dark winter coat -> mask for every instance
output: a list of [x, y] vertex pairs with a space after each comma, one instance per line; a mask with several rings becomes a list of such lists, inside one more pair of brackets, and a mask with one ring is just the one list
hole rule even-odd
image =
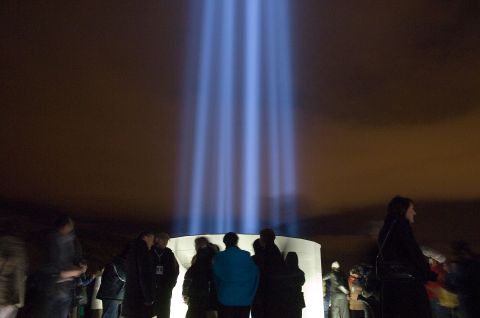
[[168, 315], [170, 311], [166, 312], [166, 307], [169, 306], [172, 295], [172, 290], [176, 284], [179, 273], [179, 265], [171, 249], [167, 248], [161, 249], [157, 247], [152, 247], [151, 252], [155, 276], [154, 274], [154, 299], [155, 301], [153, 311], [153, 315], [160, 317]]
[[[387, 217], [384, 225], [379, 234], [379, 243], [380, 247], [385, 241], [380, 257], [380, 265], [387, 267], [391, 265], [403, 270], [407, 274], [411, 274], [413, 279], [425, 283], [430, 279], [435, 278], [435, 275], [431, 271], [428, 263], [417, 243], [415, 239], [410, 225], [405, 218]], [[391, 230], [386, 241], [385, 239], [390, 229]]]
[[151, 306], [154, 300], [153, 295], [153, 283], [154, 277], [152, 259], [146, 242], [141, 239], [136, 239], [131, 245], [127, 256], [126, 267], [126, 277], [125, 294], [122, 309], [122, 315], [126, 317], [147, 317], [152, 310]]
[[113, 258], [112, 262], [106, 265], [104, 270], [102, 276], [101, 284], [97, 294], [97, 299], [106, 300], [112, 300], [123, 301], [125, 292], [126, 276], [126, 258], [119, 256]]
[[195, 257], [195, 261], [185, 274], [182, 289], [182, 294], [184, 297], [188, 297], [188, 305], [191, 306], [202, 307], [206, 310], [211, 310], [216, 308], [216, 298], [215, 287], [212, 268], [212, 260], [215, 253], [213, 250], [207, 247], [207, 248], [200, 248]]
[[379, 234], [379, 245], [384, 247], [379, 255], [379, 270], [382, 274], [382, 282], [384, 317], [395, 318], [402, 318], [406, 317], [415, 318], [427, 318], [431, 317], [430, 306], [424, 284], [427, 280], [435, 279], [435, 274], [431, 272], [428, 264], [415, 239], [409, 222], [404, 217], [387, 216], [384, 225]]

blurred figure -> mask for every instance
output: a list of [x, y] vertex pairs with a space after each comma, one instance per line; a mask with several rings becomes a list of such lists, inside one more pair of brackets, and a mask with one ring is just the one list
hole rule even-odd
[[383, 314], [383, 318], [428, 318], [432, 317], [428, 298], [424, 285], [428, 280], [435, 280], [436, 276], [430, 269], [426, 260], [413, 235], [411, 224], [413, 224], [416, 213], [413, 201], [407, 198], [396, 196], [390, 201], [384, 224], [379, 234], [378, 243], [380, 247], [377, 259], [377, 268], [381, 281], [382, 291], [381, 295]]
[[299, 268], [298, 261], [298, 255], [294, 252], [289, 252], [287, 255], [285, 260], [286, 270], [285, 284], [287, 289], [286, 296], [284, 300], [286, 304], [286, 311], [283, 316], [287, 318], [302, 318], [302, 310], [305, 306], [304, 296], [302, 291], [302, 287], [305, 282], [305, 273]]
[[331, 306], [330, 297], [331, 285], [330, 280], [323, 280], [323, 294], [324, 300], [323, 298], [324, 312], [324, 316], [325, 318], [329, 318], [330, 306]]
[[[432, 255], [433, 257], [428, 258], [431, 270], [437, 274], [437, 280], [427, 282], [425, 286], [427, 291], [427, 294], [429, 298], [433, 317], [436, 318], [447, 318], [451, 317], [452, 312], [453, 308], [450, 306], [454, 305], [453, 303], [447, 304], [445, 301], [445, 297], [447, 297], [447, 293], [451, 293], [447, 290], [446, 281], [446, 277], [447, 273], [444, 267], [446, 259], [443, 255]], [[449, 295], [451, 298], [456, 297], [454, 294]], [[458, 298], [456, 302], [458, 306]]]
[[248, 252], [238, 248], [237, 244], [239, 239], [237, 234], [230, 232], [224, 236], [223, 241], [226, 247], [225, 251], [220, 252], [214, 257], [213, 270], [219, 304], [219, 318], [248, 318], [253, 300], [258, 286], [259, 276], [258, 268], [252, 260]]
[[349, 295], [348, 287], [347, 278], [345, 274], [340, 270], [340, 263], [336, 261], [332, 263], [331, 268], [332, 271], [323, 278], [324, 281], [330, 281], [330, 313], [332, 318], [350, 318], [349, 312], [348, 293]]
[[155, 235], [155, 241], [151, 251], [155, 274], [154, 299], [153, 312], [153, 316], [157, 316], [157, 318], [166, 318], [170, 317], [170, 307], [172, 295], [172, 291], [177, 282], [177, 278], [179, 274], [179, 265], [171, 249], [167, 247], [168, 242], [170, 238], [167, 233], [159, 233]]
[[24, 306], [24, 302], [26, 277], [26, 255], [24, 243], [19, 239], [13, 236], [5, 236], [0, 238], [0, 318], [12, 318], [16, 317], [18, 309]]
[[125, 249], [122, 253], [114, 257], [110, 263], [105, 266], [103, 272], [99, 289], [97, 293], [96, 298], [101, 300], [103, 309], [102, 318], [119, 318], [121, 311], [121, 305], [124, 298], [126, 279], [126, 261], [128, 249]]
[[217, 252], [215, 247], [210, 243], [206, 237], [197, 237], [195, 240], [195, 247], [196, 253], [192, 260], [192, 265], [187, 271], [184, 278], [184, 282], [182, 288], [182, 293], [184, 301], [189, 307], [185, 318], [201, 318], [216, 317], [217, 306], [215, 289], [213, 277], [212, 264], [213, 257]]
[[453, 290], [458, 294], [459, 306], [457, 312], [457, 316], [460, 318], [475, 318], [480, 317], [480, 307], [477, 302], [480, 298], [480, 262], [477, 256], [472, 251], [467, 243], [463, 241], [457, 241], [452, 244], [452, 262], [449, 267], [449, 272], [447, 275], [447, 285], [451, 286]]
[[[73, 297], [72, 308], [70, 318], [74, 318], [81, 317], [85, 316], [85, 307], [88, 303], [87, 286], [91, 284], [95, 279], [95, 275], [91, 275], [87, 276], [85, 272], [75, 279], [75, 285]], [[86, 260], [82, 260], [79, 264], [85, 267], [85, 271], [88, 269]]]
[[351, 318], [365, 318], [365, 310], [366, 312], [365, 303], [361, 300], [361, 296], [364, 289], [360, 280], [361, 275], [359, 267], [355, 267], [350, 270], [348, 279], [349, 293], [350, 297], [349, 298], [349, 304], [350, 314]]
[[154, 243], [154, 233], [149, 231], [141, 233], [131, 244], [127, 255], [126, 266], [126, 280], [124, 300], [122, 306], [122, 316], [136, 318], [148, 318], [152, 317], [152, 306], [154, 302], [153, 288], [154, 274], [154, 270], [150, 250]]
[[74, 292], [76, 285], [75, 279], [86, 271], [86, 266], [77, 265], [81, 258], [81, 248], [79, 243], [74, 234], [74, 222], [69, 216], [63, 215], [56, 219], [54, 225], [55, 229], [49, 238], [49, 242], [47, 260], [46, 264], [42, 270], [44, 278], [42, 282], [43, 291], [42, 300], [39, 317], [51, 318], [52, 317], [64, 318], [68, 317], [72, 304]]

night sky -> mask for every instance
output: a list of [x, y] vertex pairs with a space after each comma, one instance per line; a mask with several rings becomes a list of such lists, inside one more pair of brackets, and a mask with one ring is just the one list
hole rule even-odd
[[[59, 206], [78, 214], [163, 220], [170, 221], [174, 212], [178, 177], [180, 118], [182, 108], [189, 13], [187, 1], [174, 0], [140, 1], [24, 1], [4, 0], [0, 6], [0, 97], [0, 199], [5, 202], [16, 201]], [[295, 105], [298, 171], [298, 200], [308, 207], [299, 211], [302, 219], [384, 204], [394, 195], [400, 193], [421, 201], [452, 201], [461, 203], [480, 200], [480, 7], [479, 1], [418, 0], [390, 1], [336, 1], [296, 0], [292, 2]]]

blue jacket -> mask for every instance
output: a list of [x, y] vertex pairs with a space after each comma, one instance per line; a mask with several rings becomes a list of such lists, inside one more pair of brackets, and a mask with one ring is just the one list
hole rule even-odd
[[226, 306], [248, 306], [252, 304], [258, 286], [259, 278], [259, 272], [257, 267], [251, 258], [249, 252], [242, 250], [237, 247], [231, 247], [217, 254], [214, 259], [213, 268], [214, 278], [217, 289], [217, 296], [220, 303]]

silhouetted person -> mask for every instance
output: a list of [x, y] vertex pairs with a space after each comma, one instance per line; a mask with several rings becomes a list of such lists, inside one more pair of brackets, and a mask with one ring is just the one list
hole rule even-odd
[[331, 264], [332, 271], [323, 278], [324, 281], [330, 281], [330, 312], [332, 318], [350, 318], [349, 310], [348, 295], [349, 293], [348, 288], [348, 284], [346, 275], [340, 270], [340, 264], [336, 261]]
[[122, 253], [114, 257], [110, 263], [106, 265], [103, 271], [100, 288], [97, 293], [96, 298], [101, 300], [103, 309], [102, 318], [119, 318], [121, 311], [121, 305], [123, 301], [125, 293], [126, 277], [126, 260], [128, 249], [125, 249]]
[[260, 267], [261, 278], [263, 286], [263, 312], [265, 318], [270, 318], [281, 317], [284, 313], [286, 309], [286, 304], [284, 300], [287, 290], [286, 291], [285, 278], [286, 268], [282, 254], [275, 243], [276, 235], [272, 229], [267, 228], [260, 231], [260, 242], [263, 248], [262, 248], [263, 256], [262, 257], [263, 261]]
[[159, 318], [170, 318], [170, 307], [172, 295], [172, 291], [177, 282], [177, 278], [179, 274], [179, 265], [171, 249], [167, 247], [168, 242], [170, 238], [167, 233], [159, 233], [155, 235], [155, 241], [151, 251], [155, 274], [154, 298], [153, 315]]
[[302, 291], [302, 287], [305, 282], [305, 275], [303, 271], [299, 268], [298, 261], [298, 255], [294, 252], [289, 252], [286, 257], [285, 261], [286, 269], [285, 283], [286, 287], [286, 296], [285, 300], [286, 306], [286, 311], [282, 317], [298, 318], [302, 318], [302, 310], [305, 306], [304, 296]]
[[126, 278], [125, 295], [122, 307], [122, 316], [136, 318], [148, 318], [152, 317], [152, 306], [154, 302], [153, 288], [154, 276], [154, 272], [152, 258], [150, 254], [150, 250], [154, 242], [154, 236], [153, 232], [142, 232], [137, 239], [132, 242], [127, 255], [126, 268]]
[[0, 238], [0, 318], [13, 318], [16, 316], [18, 309], [24, 305], [26, 270], [26, 254], [24, 242], [18, 238], [11, 236], [4, 236]]
[[252, 302], [251, 314], [253, 318], [265, 318], [265, 294], [264, 296], [265, 290], [265, 285], [266, 285], [264, 269], [264, 247], [260, 239], [256, 239], [253, 244], [254, 256], [253, 254], [252, 259], [257, 266], [259, 270], [259, 283], [253, 303]]
[[196, 253], [192, 260], [192, 264], [185, 274], [182, 290], [182, 294], [185, 302], [188, 306], [188, 310], [186, 314], [186, 318], [203, 318], [212, 316], [217, 309], [217, 305], [215, 289], [213, 278], [212, 263], [213, 257], [217, 252], [216, 250], [206, 237], [197, 237], [195, 240], [195, 247]]
[[226, 246], [225, 251], [220, 252], [214, 257], [213, 270], [219, 304], [219, 318], [249, 318], [250, 308], [254, 298], [258, 284], [259, 278], [258, 268], [252, 260], [250, 256], [249, 252], [239, 249], [237, 245], [239, 239], [237, 234], [230, 232], [224, 236], [223, 241]]
[[47, 260], [46, 264], [42, 268], [41, 301], [39, 312], [39, 317], [51, 317], [66, 318], [70, 311], [73, 299], [74, 289], [76, 287], [75, 278], [85, 272], [86, 267], [76, 265], [79, 260], [79, 245], [74, 234], [74, 221], [69, 217], [64, 215], [57, 218], [54, 223], [55, 229], [49, 238], [49, 242]]
[[414, 237], [411, 226], [414, 222], [414, 218], [416, 214], [413, 201], [407, 198], [396, 196], [389, 202], [387, 215], [379, 235], [378, 241], [380, 248], [377, 260], [377, 267], [380, 274], [382, 289], [381, 297], [382, 303], [383, 318], [416, 318], [427, 318], [431, 317], [430, 305], [424, 285], [429, 280], [435, 280], [436, 274], [430, 271], [429, 265]]

